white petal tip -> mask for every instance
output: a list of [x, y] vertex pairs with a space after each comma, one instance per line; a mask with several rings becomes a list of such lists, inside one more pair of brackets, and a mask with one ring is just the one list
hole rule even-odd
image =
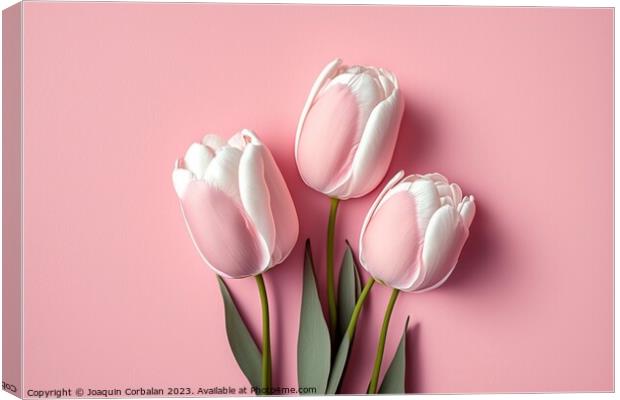
[[460, 204], [458, 210], [461, 217], [465, 226], [469, 228], [472, 222], [476, 212], [476, 208], [473, 196], [466, 196]]
[[256, 133], [251, 130], [243, 128], [240, 132], [246, 143], [258, 144], [262, 144]]
[[214, 155], [212, 150], [206, 146], [200, 143], [193, 143], [189, 148], [186, 153], [184, 159], [186, 168], [190, 170], [193, 174], [201, 179], [209, 163], [213, 158]]
[[195, 178], [192, 172], [188, 170], [180, 168], [173, 169], [172, 175], [173, 185], [178, 197], [182, 198], [184, 195], [190, 182]]
[[256, 134], [252, 131], [244, 128], [240, 130], [235, 134], [228, 140], [228, 145], [243, 151], [246, 146], [250, 144], [257, 145], [263, 144], [262, 143]]
[[402, 94], [399, 87], [399, 82], [396, 76], [391, 72], [389, 72], [389, 76], [395, 89], [393, 93], [394, 93], [395, 96], [401, 96]]
[[397, 180], [401, 180], [404, 176], [404, 170], [399, 170], [394, 176], [391, 180], [392, 181]]
[[425, 177], [432, 180], [436, 182], [439, 182], [448, 183], [448, 179], [443, 175], [439, 173], [435, 172], [436, 173], [430, 173], [423, 176]]
[[214, 151], [216, 151], [226, 144], [226, 141], [219, 136], [215, 134], [211, 133], [205, 134], [202, 140], [202, 144], [208, 147]]

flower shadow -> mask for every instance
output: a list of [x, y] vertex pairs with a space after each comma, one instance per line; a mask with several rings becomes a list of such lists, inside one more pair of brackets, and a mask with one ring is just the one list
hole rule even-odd
[[490, 214], [489, 210], [484, 207], [484, 203], [477, 197], [476, 202], [477, 208], [475, 217], [470, 228], [470, 234], [466, 243], [461, 253], [460, 258], [453, 273], [444, 285], [443, 290], [454, 290], [467, 287], [469, 291], [474, 286], [489, 286], [492, 280], [499, 276], [499, 269], [502, 264], [497, 261], [497, 256], [501, 251], [502, 239], [495, 220]]
[[420, 173], [429, 172], [423, 170], [428, 165], [428, 161], [432, 159], [432, 154], [430, 151], [432, 144], [436, 125], [430, 112], [422, 105], [416, 102], [412, 99], [406, 99], [405, 111], [402, 119], [398, 138], [390, 169], [386, 178], [388, 180], [399, 170], [404, 170], [406, 175], [413, 173]]

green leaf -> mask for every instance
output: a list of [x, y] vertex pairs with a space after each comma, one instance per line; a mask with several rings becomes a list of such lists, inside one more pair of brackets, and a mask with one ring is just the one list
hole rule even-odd
[[327, 395], [336, 394], [339, 387], [341, 379], [348, 360], [349, 351], [351, 344], [351, 338], [345, 334], [339, 347], [333, 362], [329, 379], [326, 392]]
[[217, 278], [224, 303], [225, 311], [225, 322], [227, 335], [230, 347], [237, 362], [240, 368], [252, 386], [257, 387], [261, 387], [261, 353], [253, 339], [236, 306], [223, 279], [218, 276]]
[[339, 279], [338, 296], [338, 335], [337, 339], [343, 338], [347, 328], [357, 299], [361, 291], [361, 284], [354, 258], [352, 250], [348, 242], [346, 242], [346, 249], [342, 260]]
[[329, 330], [323, 314], [317, 290], [310, 244], [307, 239], [304, 265], [303, 286], [298, 344], [298, 366], [298, 386], [303, 387], [312, 387], [317, 389], [312, 395], [324, 394], [326, 387], [330, 369], [331, 347]]
[[357, 300], [361, 292], [361, 283], [358, 271], [350, 244], [347, 241], [344, 255], [342, 260], [339, 279], [338, 306], [339, 307], [338, 314], [339, 318], [338, 331], [338, 337], [342, 339], [333, 361], [326, 394], [333, 394], [337, 393], [344, 370], [348, 360], [351, 343], [353, 338], [345, 334]]
[[399, 344], [393, 359], [385, 375], [379, 391], [380, 394], [405, 394], [405, 381], [406, 359], [406, 340], [407, 328], [409, 321], [409, 316], [406, 321], [404, 330]]

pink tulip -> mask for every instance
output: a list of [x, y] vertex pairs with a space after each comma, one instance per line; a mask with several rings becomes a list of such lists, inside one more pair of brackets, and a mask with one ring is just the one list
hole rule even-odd
[[420, 292], [433, 289], [441, 285], [451, 274], [456, 264], [463, 246], [469, 234], [469, 228], [475, 213], [475, 204], [473, 196], [463, 196], [460, 187], [455, 183], [450, 184], [441, 174], [413, 175], [403, 178], [402, 170], [389, 182], [378, 197], [367, 215], [362, 228], [359, 247], [361, 265], [376, 279], [395, 289], [412, 292]]
[[174, 187], [179, 198], [184, 218], [191, 237], [204, 262], [217, 273], [228, 278], [240, 278], [259, 274], [280, 263], [289, 255], [298, 238], [298, 218], [291, 196], [281, 173], [268, 149], [252, 131], [243, 130], [232, 137], [228, 142], [215, 135], [206, 135], [201, 142], [190, 145], [183, 159], [178, 160], [172, 175]]
[[341, 65], [341, 60], [335, 59], [324, 68], [313, 85], [298, 124], [295, 149], [297, 164], [302, 178], [308, 186], [333, 198], [344, 199], [360, 197], [372, 191], [384, 177], [391, 161], [404, 108], [404, 102], [395, 76], [390, 72], [381, 68]]

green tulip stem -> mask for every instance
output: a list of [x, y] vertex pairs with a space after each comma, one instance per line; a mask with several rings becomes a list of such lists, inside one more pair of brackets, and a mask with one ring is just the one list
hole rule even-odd
[[383, 322], [377, 347], [377, 351], [368, 392], [370, 394], [376, 394], [378, 389], [378, 383], [384, 351], [388, 328], [393, 309], [398, 296], [400, 292], [398, 289], [393, 289], [385, 313]]
[[261, 304], [262, 314], [262, 357], [261, 380], [261, 390], [262, 394], [268, 394], [271, 389], [271, 355], [270, 336], [269, 309], [266, 289], [262, 273], [255, 276], [258, 287]]
[[374, 278], [370, 278], [367, 282], [362, 291], [355, 305], [345, 334], [347, 335], [350, 340], [352, 339], [356, 329], [357, 322], [363, 306], [370, 291], [375, 282]]
[[328, 224], [327, 243], [326, 251], [327, 253], [326, 267], [327, 279], [326, 278], [327, 286], [327, 295], [330, 325], [330, 327], [333, 335], [337, 328], [337, 309], [334, 276], [334, 243], [336, 219], [337, 211], [340, 200], [336, 198], [331, 198], [331, 204]]

